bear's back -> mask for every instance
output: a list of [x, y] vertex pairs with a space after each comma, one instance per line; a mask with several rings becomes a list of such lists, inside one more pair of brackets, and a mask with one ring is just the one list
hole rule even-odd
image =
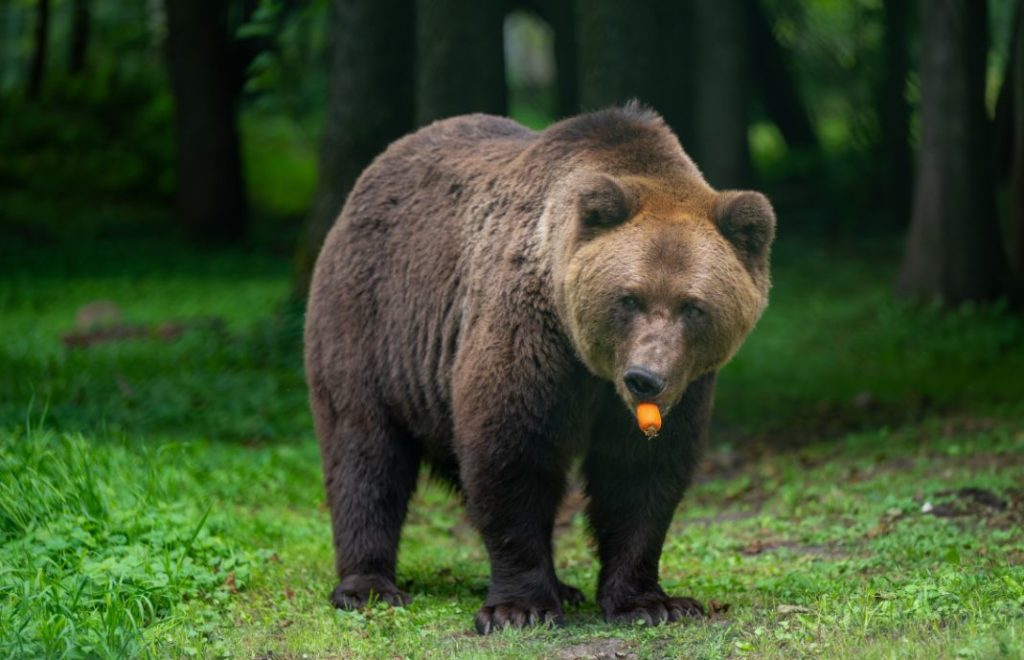
[[467, 262], [481, 241], [498, 248], [503, 242], [474, 224], [498, 195], [515, 162], [538, 134], [508, 119], [484, 115], [468, 115], [439, 121], [393, 143], [361, 175], [324, 244], [313, 279], [307, 313], [307, 368], [310, 378], [331, 379], [339, 385], [352, 382], [347, 371], [371, 364], [381, 371], [380, 395], [400, 411], [414, 434], [428, 436], [445, 433], [449, 407], [449, 378], [456, 347], [464, 300], [472, 283], [467, 281]]

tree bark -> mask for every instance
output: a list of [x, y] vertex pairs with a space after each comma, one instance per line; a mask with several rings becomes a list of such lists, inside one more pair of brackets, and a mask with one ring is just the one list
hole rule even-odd
[[237, 86], [227, 26], [228, 0], [166, 0], [170, 75], [175, 104], [177, 203], [178, 223], [192, 239], [220, 241], [237, 239], [244, 234], [248, 222], [237, 125]]
[[883, 74], [878, 93], [878, 113], [880, 129], [880, 144], [879, 173], [884, 204], [897, 226], [906, 226], [910, 220], [911, 193], [913, 185], [910, 143], [910, 106], [906, 97], [906, 82], [909, 70], [910, 0], [885, 0], [883, 4], [885, 19], [885, 31], [883, 41], [884, 59]]
[[503, 20], [507, 6], [505, 2], [473, 0], [419, 0], [416, 5], [416, 117], [418, 124], [424, 125], [440, 118], [473, 112], [505, 114], [507, 105], [503, 40]]
[[936, 300], [948, 305], [997, 299], [1009, 293], [1008, 270], [999, 231], [995, 205], [989, 125], [984, 103], [984, 92], [987, 45], [987, 3], [970, 0], [931, 0], [922, 3], [921, 122], [922, 139], [912, 219], [903, 262], [897, 281], [897, 294], [916, 300]]
[[30, 64], [27, 94], [29, 98], [34, 99], [39, 97], [44, 83], [47, 57], [50, 17], [50, 0], [37, 0], [36, 7], [36, 19], [33, 37], [33, 53]]
[[68, 53], [68, 71], [70, 75], [77, 76], [84, 70], [90, 34], [91, 14], [88, 0], [74, 0], [72, 7], [71, 40]]
[[1017, 6], [1014, 33], [1011, 43], [1012, 49], [1001, 95], [1006, 97], [1007, 130], [1005, 136], [1008, 153], [1008, 208], [1007, 241], [1011, 267], [1015, 276], [1018, 292], [1024, 292], [1024, 1]]
[[817, 150], [818, 142], [811, 119], [790, 70], [787, 54], [775, 37], [770, 20], [763, 7], [761, 0], [752, 0], [747, 7], [748, 31], [752, 55], [752, 68], [756, 70], [753, 79], [768, 118], [775, 123], [790, 148], [808, 150]]
[[325, 123], [320, 152], [318, 188], [297, 248], [293, 292], [297, 298], [306, 298], [314, 263], [325, 236], [337, 217], [349, 192], [363, 169], [391, 142], [414, 128], [414, 45], [415, 29], [413, 0], [332, 0], [330, 7], [330, 30], [332, 47]]
[[578, 57], [576, 6], [574, 0], [535, 0], [516, 3], [526, 8], [533, 10], [549, 23], [554, 33], [554, 52], [558, 93], [558, 111], [560, 117], [567, 117], [579, 112], [578, 72], [577, 55]]
[[576, 7], [578, 81], [581, 110], [594, 110], [623, 103], [635, 99], [659, 112], [676, 133], [686, 148], [693, 141], [693, 61], [696, 50], [692, 37], [690, 0], [653, 0], [639, 6], [626, 0], [577, 0]]
[[658, 75], [652, 94], [652, 102], [678, 136], [684, 148], [690, 151], [696, 140], [694, 117], [696, 92], [694, 64], [700, 56], [695, 41], [693, 1], [689, 0], [659, 0], [653, 3], [657, 23], [655, 60], [658, 64], [655, 69]]
[[1012, 158], [1013, 124], [1013, 84], [1006, 84], [1011, 82], [1014, 71], [1017, 67], [1012, 57], [1016, 49], [1011, 47], [1011, 58], [1007, 66], [1002, 87], [997, 98], [993, 122], [994, 169], [997, 178], [1002, 181], [1008, 177]]
[[634, 99], [655, 107], [655, 74], [665, 69], [657, 59], [657, 49], [654, 37], [659, 31], [655, 14], [648, 6], [640, 7], [625, 0], [577, 0], [577, 54], [580, 103], [583, 110], [588, 111], [621, 104]]
[[710, 185], [720, 189], [748, 187], [752, 178], [748, 139], [748, 117], [750, 85], [747, 22], [745, 15], [745, 0], [694, 0], [694, 30], [697, 46], [696, 73], [694, 101], [695, 139], [693, 154]]

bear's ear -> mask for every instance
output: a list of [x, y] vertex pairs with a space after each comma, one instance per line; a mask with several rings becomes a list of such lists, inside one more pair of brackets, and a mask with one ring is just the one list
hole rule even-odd
[[762, 275], [767, 272], [770, 247], [775, 235], [776, 220], [772, 206], [763, 194], [751, 191], [727, 192], [720, 194], [714, 208], [714, 219], [719, 231], [732, 245], [742, 261], [753, 276]]
[[577, 204], [577, 210], [580, 223], [587, 228], [596, 229], [612, 227], [621, 224], [633, 216], [636, 210], [636, 201], [633, 195], [611, 177], [602, 174], [594, 177], [580, 195]]

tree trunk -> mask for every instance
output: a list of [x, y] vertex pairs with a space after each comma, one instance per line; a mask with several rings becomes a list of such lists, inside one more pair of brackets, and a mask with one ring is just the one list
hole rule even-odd
[[625, 0], [576, 0], [578, 83], [582, 110], [593, 110], [624, 103], [636, 99], [658, 111], [688, 149], [694, 140], [693, 113], [693, 61], [697, 51], [693, 39], [691, 1], [653, 0], [640, 6]]
[[177, 200], [178, 223], [194, 239], [222, 241], [240, 238], [246, 230], [247, 217], [237, 124], [237, 87], [227, 25], [228, 0], [166, 0], [170, 75], [175, 104]]
[[747, 25], [744, 0], [694, 0], [694, 32], [697, 45], [695, 92], [695, 140], [693, 154], [710, 185], [722, 189], [747, 187], [752, 178], [748, 139], [748, 115], [750, 86]]
[[27, 92], [29, 98], [36, 99], [40, 94], [44, 83], [48, 46], [50, 15], [50, 0], [37, 0], [36, 9], [36, 21], [33, 36], [33, 55], [31, 59]]
[[70, 75], [77, 76], [84, 70], [90, 34], [90, 9], [88, 0], [73, 0], [71, 31], [71, 40], [68, 55], [68, 71]]
[[1024, 2], [1020, 2], [1017, 8], [1010, 61], [1003, 85], [1002, 95], [1006, 97], [1006, 109], [1008, 128], [1005, 137], [1009, 152], [1008, 185], [1008, 248], [1011, 266], [1015, 276], [1018, 292], [1024, 293]]
[[295, 297], [304, 298], [307, 294], [314, 263], [325, 236], [337, 217], [348, 194], [362, 170], [391, 142], [414, 128], [414, 0], [333, 0], [330, 9], [331, 55], [325, 124], [320, 153], [318, 188], [297, 249], [293, 290]]
[[[503, 40], [503, 24], [506, 2], [471, 0], [419, 0], [415, 7], [416, 27], [416, 117], [418, 124], [424, 125], [441, 118], [473, 112], [505, 114], [507, 106]], [[392, 36], [388, 41], [395, 43]]]
[[678, 136], [684, 148], [689, 152], [696, 139], [696, 133], [694, 124], [695, 74], [693, 64], [699, 56], [693, 27], [694, 13], [692, 0], [659, 0], [654, 3], [658, 28], [656, 32], [656, 57], [658, 77], [652, 93], [652, 102]]
[[885, 0], [883, 4], [885, 19], [883, 76], [880, 84], [878, 96], [878, 113], [880, 128], [880, 152], [878, 172], [885, 206], [897, 226], [905, 226], [909, 223], [912, 182], [912, 167], [910, 145], [910, 107], [906, 97], [906, 83], [909, 67], [910, 0]]
[[1002, 86], [997, 99], [993, 121], [994, 170], [996, 177], [1000, 180], [1005, 180], [1009, 175], [1009, 171], [1011, 166], [1013, 133], [1013, 91], [1012, 78], [1017, 67], [1014, 58], [1016, 49], [1014, 42], [1011, 46], [1010, 59], [1007, 65]]
[[582, 109], [587, 111], [622, 104], [634, 98], [648, 105], [655, 105], [655, 74], [665, 69], [657, 59], [657, 48], [653, 35], [658, 34], [658, 26], [654, 12], [625, 0], [577, 0], [577, 58], [579, 70], [579, 95]]
[[897, 293], [913, 300], [936, 300], [949, 305], [1000, 298], [1009, 292], [1009, 277], [995, 207], [989, 125], [984, 103], [984, 92], [987, 46], [987, 3], [973, 0], [932, 0], [922, 3], [921, 120], [921, 147], [911, 224], [904, 259], [897, 281]]
[[567, 117], [579, 113], [578, 71], [577, 56], [578, 58], [576, 8], [574, 0], [539, 0], [535, 3], [520, 3], [526, 6], [531, 7], [549, 23], [554, 33], [554, 51], [556, 70], [556, 79], [558, 91], [558, 112], [560, 117]]
[[790, 70], [787, 54], [775, 37], [770, 20], [763, 7], [761, 0], [754, 0], [749, 3], [747, 14], [749, 37], [752, 55], [753, 79], [768, 118], [775, 123], [790, 148], [808, 150], [818, 149], [818, 141], [809, 115]]

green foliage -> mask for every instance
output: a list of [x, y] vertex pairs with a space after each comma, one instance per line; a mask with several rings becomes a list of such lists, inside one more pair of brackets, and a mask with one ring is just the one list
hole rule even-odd
[[16, 99], [5, 100], [5, 119], [0, 124], [0, 186], [13, 188], [42, 197], [73, 196], [93, 200], [113, 196], [167, 196], [171, 193], [172, 141], [172, 107], [170, 97], [156, 80], [143, 78], [124, 80], [94, 78], [69, 81], [50, 93], [44, 101], [32, 102]]
[[[509, 631], [484, 639], [469, 633], [472, 617], [487, 589], [486, 553], [454, 495], [425, 479], [414, 499], [402, 543], [398, 578], [416, 597], [409, 608], [335, 612], [325, 600], [333, 581], [330, 534], [300, 367], [298, 315], [267, 316], [287, 291], [288, 264], [262, 252], [223, 251], [198, 255], [160, 237], [146, 241], [110, 239], [41, 254], [7, 246], [0, 258], [0, 615], [0, 655], [117, 657], [130, 655], [533, 657], [634, 653], [641, 657], [844, 657], [1019, 657], [1024, 651], [1024, 494], [1024, 415], [1021, 408], [1022, 321], [997, 307], [945, 312], [886, 304], [885, 292], [896, 251], [888, 242], [849, 246], [852, 254], [877, 254], [871, 261], [785, 237], [776, 254], [776, 284], [769, 313], [734, 363], [723, 372], [708, 464], [672, 526], [661, 568], [666, 589], [731, 606], [706, 622], [647, 629], [607, 626], [593, 601], [598, 566], [580, 514], [559, 526], [555, 554], [560, 577], [583, 588], [590, 600], [558, 630]], [[131, 324], [219, 316], [222, 330], [196, 328], [174, 341], [138, 338], [67, 349], [60, 341], [82, 303], [113, 299]], [[794, 444], [782, 452], [761, 440]]]
[[313, 125], [319, 125], [324, 106], [327, 87], [328, 33], [327, 0], [298, 3], [275, 0], [260, 0], [249, 21], [239, 27], [235, 34], [241, 43], [256, 43], [264, 46], [250, 64], [246, 73], [245, 91], [250, 107], [264, 114], [285, 116], [302, 123], [313, 118]]
[[[213, 258], [181, 248], [170, 252], [173, 242], [160, 238], [146, 242], [96, 241], [56, 259], [53, 254], [11, 249], [2, 258], [4, 286], [0, 290], [0, 333], [6, 340], [0, 355], [0, 372], [17, 376], [0, 380], [0, 427], [21, 424], [29, 407], [37, 415], [43, 412], [52, 428], [252, 440], [278, 438], [307, 420], [298, 342], [302, 319], [294, 315], [253, 323], [254, 316], [275, 308], [287, 291], [288, 264], [263, 255], [238, 252]], [[180, 324], [185, 330], [175, 342], [146, 339], [103, 342], [84, 348], [67, 348], [60, 338], [76, 330], [75, 310], [97, 300], [110, 300], [121, 309], [124, 324], [146, 326], [156, 334], [162, 324]]]
[[[967, 306], [951, 311], [896, 302], [888, 295], [897, 253], [890, 242], [868, 239], [824, 246], [802, 241], [795, 244], [784, 242], [776, 249], [774, 286], [768, 311], [737, 357], [726, 367], [720, 381], [718, 401], [731, 422], [755, 430], [790, 431], [796, 434], [831, 424], [834, 431], [866, 423], [901, 422], [931, 413], [969, 410], [987, 414], [1000, 411], [1020, 415], [1024, 410], [1024, 381], [1018, 375], [1024, 371], [1024, 319], [1002, 306]], [[786, 267], [799, 261], [800, 268]]]
[[150, 452], [133, 452], [120, 445], [98, 445], [79, 436], [59, 436], [47, 431], [29, 429], [25, 432], [5, 431], [0, 436], [0, 573], [0, 653], [25, 657], [72, 655], [137, 656], [155, 651], [153, 636], [162, 624], [206, 606], [215, 607], [227, 599], [231, 590], [246, 586], [256, 554], [221, 535], [231, 519], [201, 502], [209, 496], [183, 497], [188, 492], [203, 493], [198, 476], [189, 472], [172, 444]]
[[277, 238], [294, 234], [308, 210], [317, 181], [316, 160], [316, 134], [302, 129], [298, 123], [259, 109], [242, 116], [242, 130], [245, 176], [249, 184], [249, 197], [254, 207], [276, 223], [274, 233]]

